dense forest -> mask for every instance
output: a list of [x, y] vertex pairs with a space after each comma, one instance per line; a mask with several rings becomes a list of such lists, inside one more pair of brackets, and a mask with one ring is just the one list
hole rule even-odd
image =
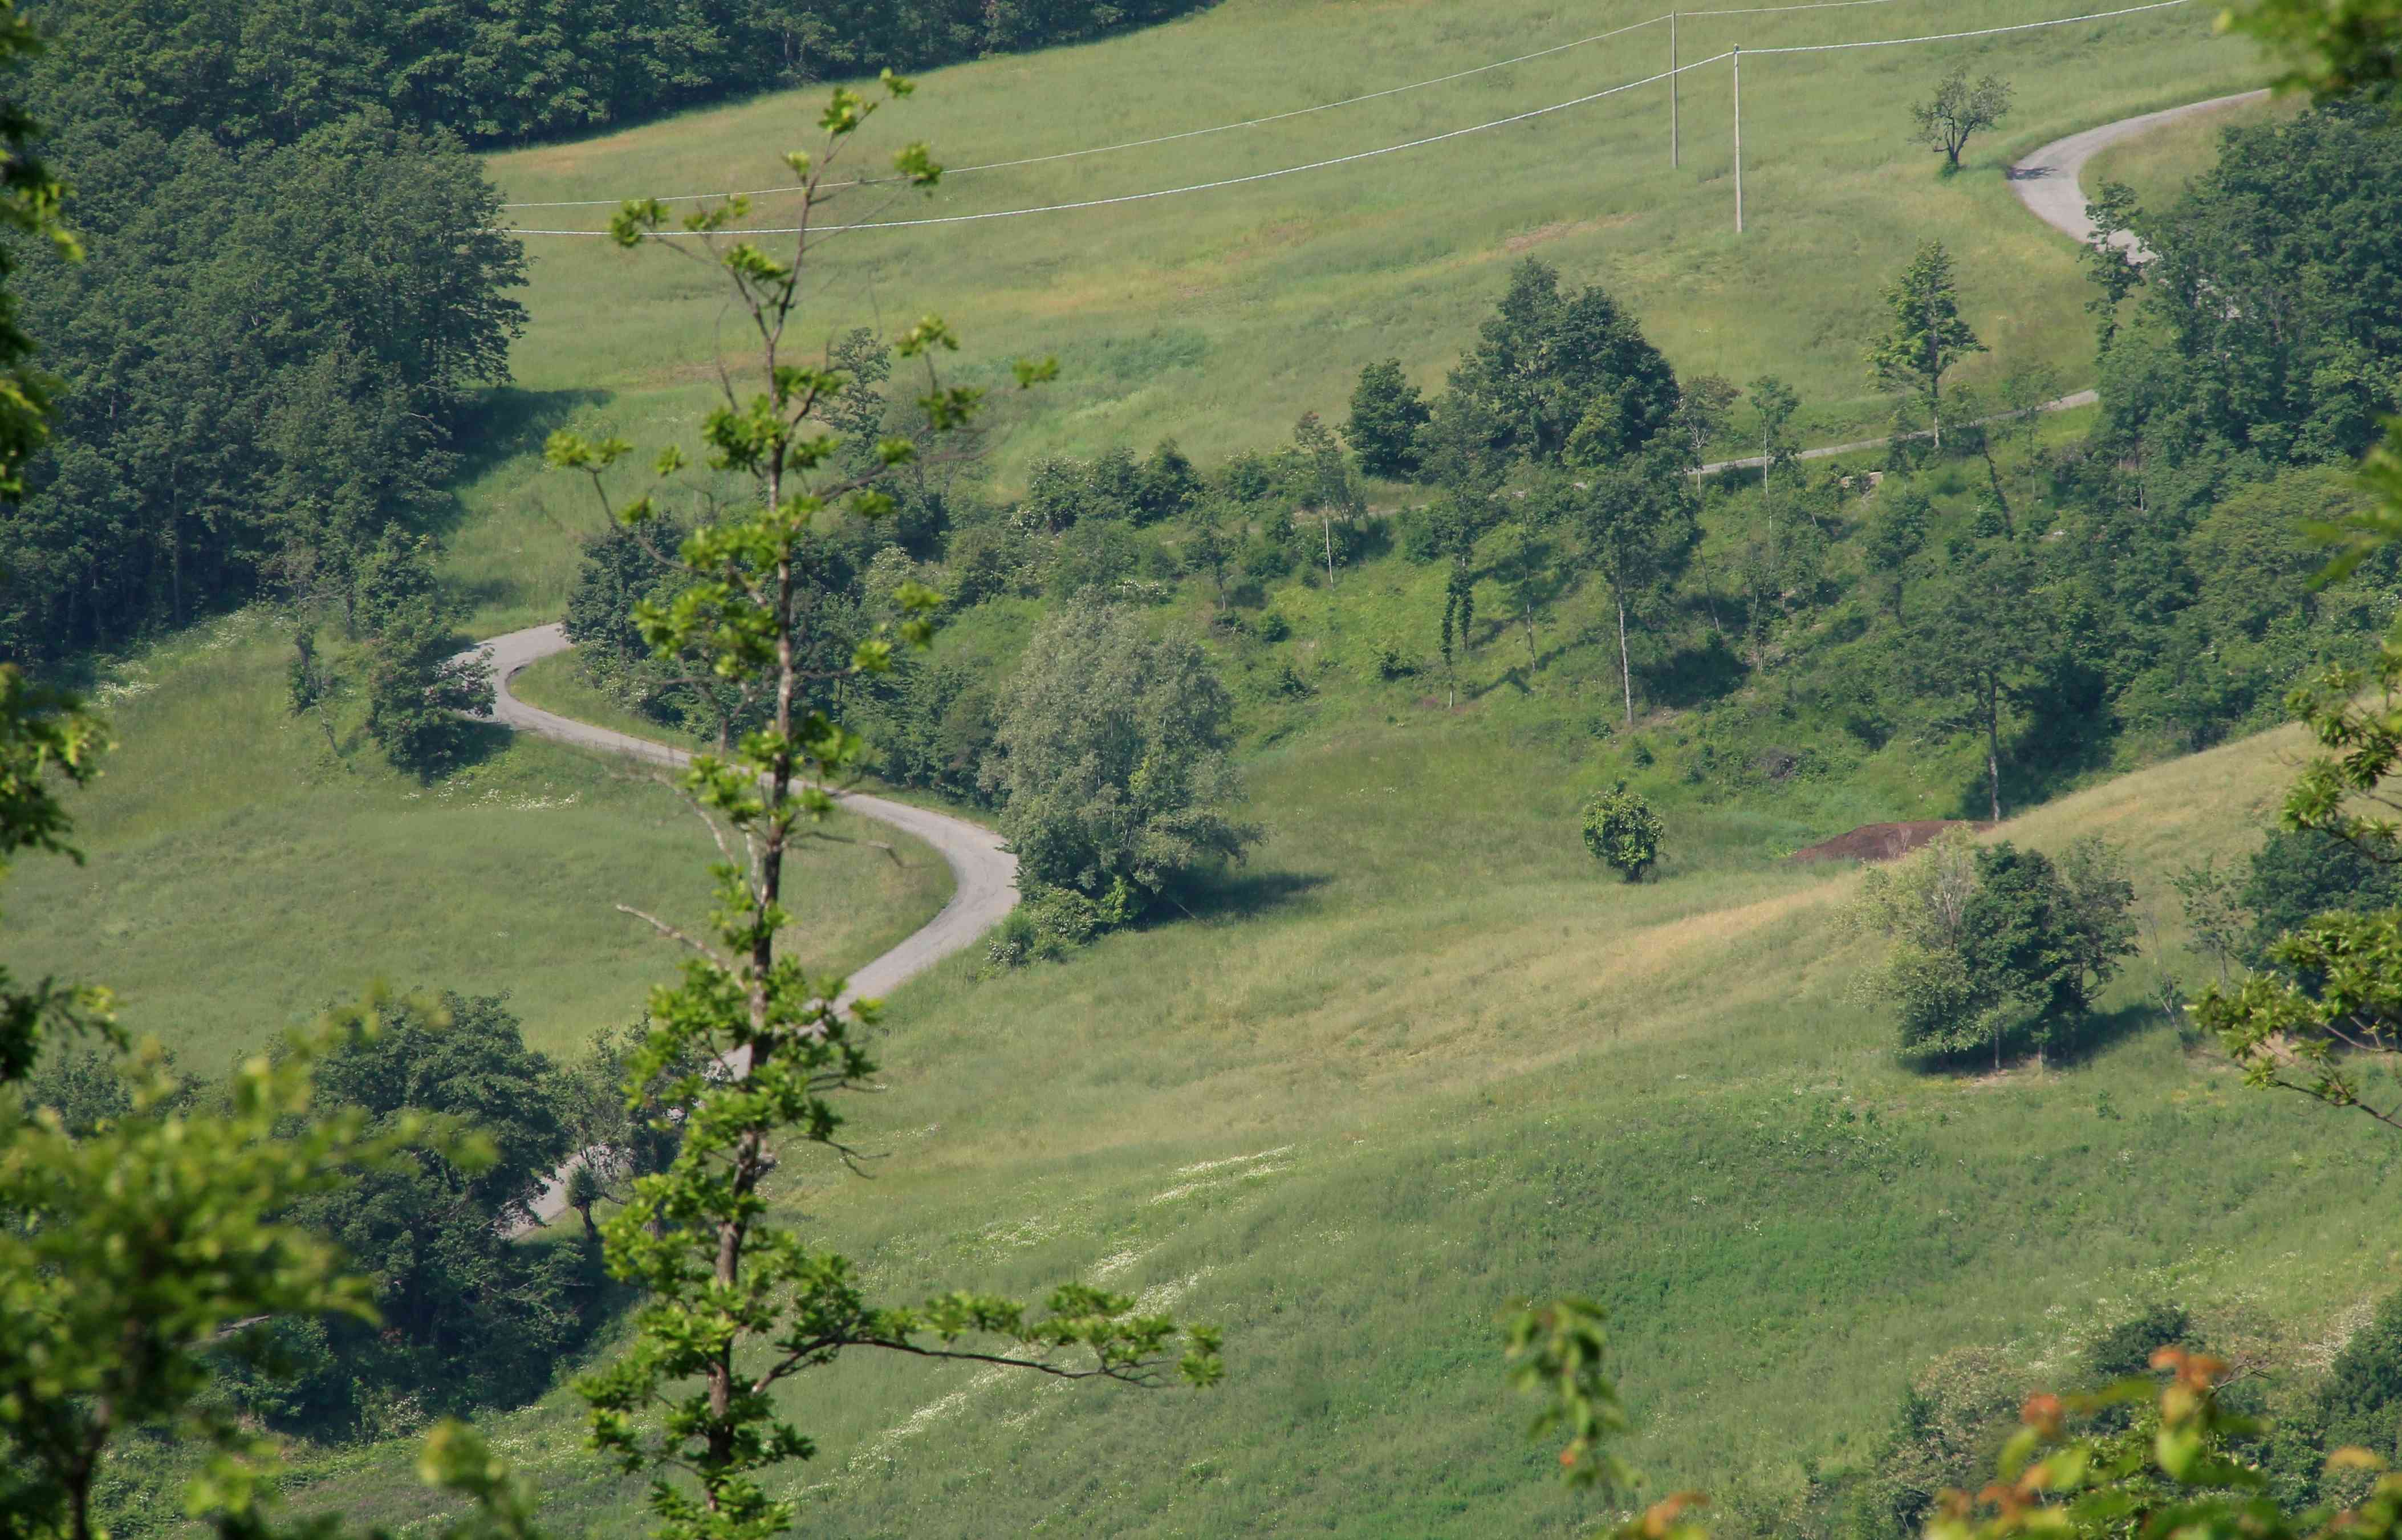
[[375, 110], [418, 131], [449, 130], [472, 145], [514, 143], [642, 119], [733, 95], [894, 68], [910, 71], [989, 53], [1080, 41], [1197, 8], [1194, 0], [673, 0], [672, 4], [485, 0], [394, 7], [344, 0], [238, 4], [228, 0], [79, 0], [33, 8], [57, 34], [35, 99], [48, 121], [117, 120], [170, 138], [195, 129], [227, 143], [289, 143], [327, 123]]

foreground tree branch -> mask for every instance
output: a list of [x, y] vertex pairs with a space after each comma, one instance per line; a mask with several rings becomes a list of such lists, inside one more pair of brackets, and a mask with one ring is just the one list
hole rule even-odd
[[[786, 1382], [856, 1347], [1014, 1367], [1056, 1376], [1154, 1382], [1172, 1371], [1203, 1385], [1220, 1376], [1216, 1333], [1135, 1311], [1133, 1299], [1070, 1284], [1055, 1291], [1042, 1313], [989, 1295], [950, 1294], [912, 1308], [873, 1308], [854, 1286], [849, 1261], [775, 1222], [768, 1183], [781, 1145], [805, 1144], [856, 1168], [834, 1098], [870, 1088], [875, 1066], [860, 1034], [878, 1014], [871, 999], [838, 1008], [845, 982], [812, 971], [780, 944], [794, 918], [784, 902], [795, 841], [815, 832], [859, 765], [861, 740], [808, 701], [812, 685], [889, 668], [896, 646], [924, 646], [939, 595], [908, 582], [893, 595], [901, 619], [868, 635], [830, 637], [811, 595], [816, 543], [843, 520], [882, 520], [894, 507], [880, 483], [918, 457], [909, 439], [879, 439], [861, 473], [834, 414], [855, 380], [831, 362], [794, 362], [785, 341], [799, 320], [814, 213], [835, 194], [825, 177], [871, 115], [912, 88], [888, 72], [881, 100], [836, 89], [819, 120], [821, 150], [783, 158], [805, 185], [798, 232], [781, 255], [726, 233], [748, 211], [739, 198], [684, 218], [685, 254], [724, 273], [755, 351], [751, 378], [726, 371], [703, 431], [709, 468], [748, 479], [754, 497], [692, 529], [675, 553], [681, 590], [633, 612], [642, 639], [663, 663], [703, 672], [743, 702], [769, 702], [766, 722], [744, 728], [721, 716], [716, 750], [694, 757], [680, 784], [706, 818], [742, 837], [746, 859], [715, 863], [714, 947], [649, 921], [696, 952], [676, 984], [653, 991], [648, 1038], [628, 1069], [628, 1101], [683, 1107], [681, 1149], [668, 1171], [635, 1180], [629, 1201], [601, 1227], [611, 1272], [649, 1291], [631, 1351], [583, 1382], [595, 1445], [624, 1472], [648, 1474], [658, 1534], [683, 1540], [746, 1540], [790, 1529], [794, 1505], [768, 1494], [762, 1474], [815, 1448], [776, 1396]], [[962, 430], [977, 412], [982, 392], [941, 384], [933, 360], [958, 344], [946, 324], [928, 317], [899, 337], [894, 351], [926, 370], [918, 407], [936, 436]], [[620, 502], [606, 484], [631, 445], [559, 433], [546, 447], [550, 464], [590, 475], [611, 517], [640, 531], [657, 519], [657, 491]], [[668, 211], [656, 201], [626, 204], [612, 227], [628, 248], [663, 237]], [[922, 144], [894, 158], [901, 182], [928, 188], [941, 174]], [[662, 488], [686, 469], [683, 451], [670, 447], [652, 465]], [[1052, 364], [1018, 364], [1021, 388], [1051, 376]], [[844, 668], [820, 667], [829, 644], [848, 651]], [[715, 1080], [694, 1065], [726, 1068]]]

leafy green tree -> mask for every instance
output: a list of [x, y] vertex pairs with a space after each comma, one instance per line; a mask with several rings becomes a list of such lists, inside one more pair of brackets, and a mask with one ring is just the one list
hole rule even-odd
[[1344, 521], [1347, 547], [1349, 532], [1366, 514], [1366, 504], [1340, 442], [1313, 411], [1300, 418], [1294, 432], [1295, 447], [1301, 452], [1305, 468], [1299, 500], [1301, 511], [1317, 515], [1321, 525], [1322, 554], [1329, 588], [1334, 585], [1337, 561], [1336, 519]]
[[1186, 560], [1192, 571], [1208, 574], [1220, 605], [1224, 604], [1226, 590], [1225, 572], [1238, 547], [1230, 540], [1216, 508], [1204, 504], [1189, 522], [1185, 549]]
[[1070, 603], [1046, 621], [1028, 648], [1007, 694], [988, 783], [1004, 797], [1001, 823], [1028, 879], [1100, 900], [1122, 887], [1139, 907], [1157, 898], [1176, 880], [1240, 858], [1259, 834], [1229, 815], [1241, 791], [1226, 753], [1231, 743], [1232, 702], [1196, 645], [1178, 638], [1150, 639], [1133, 611], [1089, 602]]
[[1610, 791], [1597, 794], [1584, 805], [1581, 834], [1589, 851], [1630, 883], [1639, 883], [1659, 859], [1665, 825], [1646, 800], [1621, 782]]
[[2395, 907], [2402, 900], [2402, 871], [2379, 861], [2359, 847], [2319, 830], [2272, 830], [2261, 847], [2250, 856], [2235, 901], [2254, 917], [2246, 955], [2260, 961], [2279, 938], [2299, 929], [2312, 917], [2334, 911], [2367, 912]]
[[[908, 617], [896, 629], [859, 639], [840, 671], [811, 667], [813, 613], [800, 601], [801, 577], [828, 525], [890, 516], [890, 495], [831, 471], [843, 447], [818, 414], [849, 382], [787, 356], [808, 286], [809, 238], [794, 237], [786, 255], [716, 234], [745, 213], [739, 199], [686, 214], [682, 225], [724, 278], [759, 352], [749, 395], [729, 379], [703, 428], [713, 469], [749, 479], [756, 498], [692, 530], [677, 554], [692, 581], [671, 602], [637, 611], [647, 640], [665, 658], [699, 647], [713, 670], [771, 703], [762, 725], [690, 763], [682, 784], [722, 834], [717, 910], [706, 937], [651, 920], [692, 953], [678, 984], [653, 992], [649, 1039], [628, 1072], [631, 1090], [677, 1063], [729, 1064], [723, 1083], [696, 1073], [671, 1082], [663, 1099], [688, 1108], [670, 1169], [634, 1181], [630, 1200], [601, 1225], [611, 1272], [647, 1290], [628, 1353], [581, 1382], [597, 1446], [622, 1472], [651, 1477], [649, 1502], [662, 1536], [734, 1540], [789, 1529], [794, 1501], [769, 1495], [767, 1473], [812, 1451], [778, 1388], [859, 1348], [1000, 1363], [1062, 1376], [1152, 1380], [1183, 1341], [1178, 1370], [1197, 1383], [1217, 1378], [1216, 1336], [1133, 1310], [1133, 1300], [1074, 1283], [1055, 1290], [1044, 1312], [997, 1297], [955, 1292], [910, 1308], [871, 1304], [849, 1262], [771, 1217], [763, 1181], [809, 1149], [842, 1153], [840, 1095], [869, 1083], [876, 1067], [863, 1035], [877, 1015], [873, 1000], [840, 1006], [842, 980], [811, 970], [783, 945], [792, 920], [783, 900], [810, 825], [834, 811], [834, 791], [861, 763], [863, 741], [806, 702], [806, 687], [824, 675], [882, 672], [897, 644], [924, 645], [937, 595], [906, 583], [892, 597]], [[879, 102], [837, 89], [821, 119], [821, 151], [785, 157], [812, 207], [833, 194], [826, 179]], [[930, 318], [898, 339], [897, 356], [928, 371], [919, 406], [937, 433], [967, 421], [980, 395], [934, 378], [933, 355], [957, 345], [947, 326]], [[590, 474], [607, 504], [609, 472], [631, 447], [559, 433], [547, 447], [551, 464]], [[612, 223], [616, 241], [636, 248], [669, 219], [665, 205], [628, 203]], [[932, 186], [941, 172], [920, 144], [901, 151], [893, 169], [904, 183]], [[883, 467], [904, 466], [917, 453], [909, 440], [885, 437], [876, 454]], [[1208, 692], [1185, 689], [1182, 703], [1203, 708], [1186, 742], [1209, 734]], [[614, 513], [637, 526], [656, 516], [656, 497], [641, 496]], [[1194, 786], [1194, 766], [1151, 762], [1148, 776]], [[1149, 778], [1133, 790], [1146, 806], [1166, 806], [1168, 791]], [[683, 457], [670, 449], [655, 465], [663, 480], [683, 472]], [[1021, 364], [1021, 385], [1050, 376], [1051, 366]], [[1194, 840], [1204, 824], [1189, 815], [1180, 832]], [[1156, 862], [1168, 853], [1153, 842], [1140, 855]], [[890, 98], [911, 88], [887, 72]]]
[[2106, 355], [2117, 337], [2124, 300], [2143, 285], [2145, 266], [2137, 260], [2135, 227], [2144, 221], [2135, 190], [2122, 183], [2105, 182], [2086, 210], [2096, 232], [2084, 252], [2089, 275], [2097, 291], [2087, 306], [2097, 321], [2097, 352]]
[[2078, 841], [2058, 861], [2007, 842], [1981, 849], [1958, 831], [1948, 831], [1898, 867], [1869, 872], [1850, 921], [1895, 943], [1881, 966], [1860, 981], [1863, 997], [1895, 1008], [1902, 1049], [1911, 1053], [1953, 1054], [1984, 1044], [1992, 1048], [1996, 1067], [2009, 1039], [2024, 1036], [2040, 1051], [2080, 1020], [2134, 945], [2133, 894], [2121, 853], [2097, 840]]
[[1967, 912], [1981, 887], [1976, 847], [1963, 832], [1952, 828], [1895, 867], [1872, 868], [1863, 874], [1860, 897], [1847, 917], [1852, 926], [1884, 936], [1894, 944], [1880, 968], [1862, 977], [1858, 991], [1867, 1001], [1890, 1005], [1895, 1011], [1901, 1047], [1909, 1053], [1953, 1048], [1961, 1026], [1984, 1008], [1979, 982], [1971, 976], [1966, 958]]
[[1912, 107], [1914, 127], [1911, 142], [1946, 156], [1946, 174], [1959, 171], [1961, 154], [1970, 137], [1996, 126], [2009, 110], [2013, 91], [2007, 82], [1990, 73], [1971, 85], [1967, 63], [1957, 64], [1940, 80], [1929, 99]]
[[[2136, 323], [2161, 357], [2164, 389], [2133, 395], [2109, 408], [2125, 432], [2141, 428], [2178, 458], [2252, 455], [2272, 464], [2353, 461], [2376, 443], [2381, 419], [2402, 406], [2402, 234], [2377, 211], [2402, 194], [2402, 142], [2379, 104], [2352, 100], [2227, 131], [2217, 158], [2174, 204], [2134, 217], [2135, 230], [2157, 256], [2146, 268]], [[2112, 355], [2129, 354], [2131, 338], [2121, 337]]]
[[1725, 378], [1711, 374], [1686, 378], [1679, 382], [1678, 402], [1673, 423], [1683, 447], [1688, 468], [1698, 471], [1706, 461], [1710, 447], [1732, 425], [1733, 406], [1742, 397], [1743, 390]]
[[459, 602], [440, 593], [432, 572], [429, 543], [386, 540], [363, 584], [360, 612], [373, 631], [365, 652], [366, 731], [395, 768], [429, 779], [457, 765], [465, 751], [473, 732], [460, 714], [489, 712], [494, 697], [489, 662], [483, 652], [460, 652], [457, 624], [463, 612]]
[[1153, 524], [1181, 517], [1198, 505], [1206, 492], [1206, 486], [1197, 469], [1171, 437], [1162, 439], [1140, 467], [1136, 492], [1137, 523]]
[[2283, 89], [2306, 89], [2325, 101], [2365, 91], [2389, 91], [2402, 73], [2402, 7], [2390, 0], [2251, 0], [2228, 11], [2229, 24], [2271, 45], [2292, 65], [2279, 83]]
[[1517, 614], [1525, 628], [1530, 669], [1539, 660], [1536, 622], [1539, 609], [1549, 601], [1557, 586], [1553, 543], [1546, 529], [1523, 517], [1505, 525], [1499, 533], [1498, 549], [1491, 565], [1492, 575], [1498, 581], [1512, 611]]
[[1445, 584], [1441, 623], [1440, 651], [1445, 664], [1447, 685], [1447, 708], [1456, 703], [1456, 653], [1470, 650], [1475, 610], [1473, 556], [1473, 538], [1469, 534], [1464, 511], [1451, 504], [1439, 516], [1440, 543], [1450, 550], [1452, 560]]
[[1695, 489], [1674, 447], [1664, 443], [1608, 464], [1584, 468], [1574, 516], [1585, 544], [1588, 559], [1609, 587], [1616, 612], [1625, 722], [1631, 730], [1635, 720], [1627, 618], [1630, 606], [1669, 585], [1682, 571], [1699, 541]]
[[2051, 614], [2033, 556], [1995, 531], [1953, 542], [1910, 619], [1901, 667], [1905, 676], [1921, 691], [1955, 701], [1985, 741], [1991, 818], [2001, 819], [2001, 723], [2006, 707], [2035, 698], [2050, 652]]
[[1418, 388], [1406, 378], [1398, 357], [1364, 365], [1351, 397], [1349, 415], [1342, 434], [1357, 455], [1360, 471], [1366, 474], [1404, 481], [1415, 479], [1423, 466], [1419, 436], [1432, 416]]
[[1586, 459], [1611, 459], [1646, 446], [1671, 423], [1680, 399], [1673, 370], [1628, 315], [1596, 285], [1563, 294], [1555, 269], [1531, 257], [1516, 267], [1496, 313], [1481, 326], [1478, 342], [1450, 376], [1450, 394], [1458, 401], [1445, 409], [1455, 427], [1469, 426], [1478, 450], [1508, 458], [1554, 464], [1567, 453], [1571, 435], [1583, 433]]
[[1891, 328], [1868, 350], [1866, 357], [1881, 386], [1911, 392], [1926, 402], [1936, 448], [1942, 447], [1943, 421], [1941, 389], [1944, 376], [1964, 358], [1987, 350], [1959, 313], [1959, 296], [1950, 254], [1940, 240], [1922, 241], [1912, 260], [1882, 294], [1892, 319]]
[[1977, 852], [1978, 886], [1962, 916], [1961, 956], [1980, 1001], [1983, 1034], [1993, 1046], [1995, 1066], [1999, 1068], [2005, 1038], [2014, 1031], [2025, 1031], [2040, 1053], [2050, 1041], [2086, 1014], [2100, 988], [2115, 974], [2119, 958], [2134, 951], [2134, 928], [2128, 913], [2133, 898], [2120, 858], [2097, 843], [2074, 848], [2061, 863], [2006, 841]]
[[[77, 787], [92, 781], [110, 742], [101, 722], [73, 696], [33, 684], [16, 666], [0, 664], [0, 875], [23, 850], [60, 854], [81, 863], [81, 854], [69, 842], [71, 820], [55, 789], [61, 783]], [[30, 1075], [46, 1046], [66, 1036], [104, 1032], [111, 1000], [104, 990], [46, 978], [24, 984], [0, 964], [0, 1086], [19, 1081]], [[0, 58], [25, 46], [0, 30]]]
[[2327, 1447], [2360, 1446], [2388, 1461], [2402, 1457], [2402, 1295], [2389, 1295], [2380, 1301], [2368, 1324], [2354, 1333], [2337, 1354], [2312, 1397], [2322, 1437]]
[[[282, 1425], [328, 1429], [373, 1425], [377, 1406], [406, 1398], [434, 1411], [459, 1412], [527, 1399], [546, 1388], [560, 1358], [587, 1341], [601, 1313], [598, 1252], [513, 1244], [508, 1235], [535, 1220], [532, 1203], [570, 1149], [559, 1075], [547, 1058], [524, 1048], [518, 1020], [499, 998], [451, 996], [385, 1003], [372, 1015], [337, 1014], [332, 1046], [317, 1063], [319, 1102], [361, 1113], [367, 1134], [396, 1133], [392, 1157], [358, 1171], [348, 1184], [298, 1200], [290, 1214], [373, 1279], [374, 1325], [335, 1319], [296, 1340], [281, 1323], [270, 1334], [292, 1352], [297, 1368], [241, 1399]], [[433, 1128], [473, 1142], [473, 1161], [411, 1132]]]
[[1860, 550], [1865, 567], [1886, 584], [1888, 607], [1896, 623], [1904, 621], [1904, 596], [1909, 564], [1924, 550], [1928, 533], [1931, 506], [1924, 494], [1907, 487], [1891, 488], [1881, 497], [1863, 527]]

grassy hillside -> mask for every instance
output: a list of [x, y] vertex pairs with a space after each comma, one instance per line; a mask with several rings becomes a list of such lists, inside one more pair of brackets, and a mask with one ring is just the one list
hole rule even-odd
[[[1318, 172], [1160, 201], [928, 229], [848, 234], [824, 245], [812, 330], [944, 313], [970, 340], [960, 374], [987, 380], [1011, 355], [1056, 353], [1064, 378], [1014, 411], [997, 465], [1006, 483], [1036, 454], [1175, 436], [1204, 461], [1281, 439], [1305, 408], [1339, 416], [1360, 364], [1398, 354], [1418, 380], [1439, 383], [1522, 254], [1536, 254], [1622, 296], [1680, 370], [1783, 375], [1802, 390], [1808, 437], [1852, 436], [1884, 420], [1858, 352], [1877, 326], [1876, 288], [1919, 239], [1940, 234], [1957, 253], [1971, 321], [1995, 350], [1962, 378], [2045, 360], [2081, 383], [2091, 353], [2082, 280], [2072, 249], [2022, 213], [2001, 174], [2012, 153], [2076, 128], [2259, 82], [2249, 46], [2213, 36], [2207, 10], [2187, 8], [1958, 44], [1753, 59], [1745, 70], [1746, 236], [1734, 237], [1726, 66], [1684, 76], [1682, 169], [1668, 168], [1665, 88], [1656, 86], [1500, 131]], [[1113, 143], [1319, 104], [1585, 37], [1654, 14], [1632, 0], [1568, 12], [1522, 0], [1462, 9], [1416, 0], [1303, 6], [1233, 0], [1202, 15], [1103, 44], [946, 69], [877, 125], [869, 155], [923, 137], [955, 166]], [[577, 417], [653, 441], [690, 433], [720, 348], [739, 346], [707, 270], [659, 251], [622, 254], [599, 241], [532, 237], [531, 330], [515, 358], [520, 388], [501, 397], [453, 562], [499, 623], [549, 615], [572, 567], [567, 531], [588, 518], [565, 478], [542, 479], [525, 455], [558, 420]], [[1664, 67], [1667, 39], [1653, 28], [1456, 82], [1263, 127], [1109, 155], [955, 176], [931, 200], [858, 192], [833, 217], [888, 218], [986, 212], [1211, 181], [1395, 144], [1640, 78]], [[806, 142], [817, 97], [801, 92], [491, 160], [511, 199], [613, 198], [775, 185], [780, 152]], [[1683, 22], [1681, 55], [1953, 30], [2077, 13], [2050, 0], [1989, 0], [1971, 16], [1928, 0]], [[1904, 142], [1910, 103], [1954, 59], [2013, 79], [2018, 109], [1954, 179]], [[518, 210], [528, 227], [600, 228], [607, 209]], [[762, 198], [756, 223], [785, 224], [792, 199]]]
[[[1642, 1426], [1636, 1454], [1660, 1485], [1705, 1482], [1733, 1505], [1731, 1533], [1767, 1533], [1820, 1472], [1869, 1458], [1908, 1376], [1952, 1345], [1998, 1346], [2031, 1376], [2062, 1371], [2077, 1341], [2158, 1297], [2184, 1299], [2223, 1341], [2296, 1347], [2389, 1281], [2390, 1242], [2368, 1221], [2398, 1148], [2369, 1127], [2244, 1092], [2141, 1003], [2156, 961], [2136, 962], [2113, 997], [2104, 1043], [2081, 1061], [1972, 1079], [1919, 1075], [1892, 1062], [1890, 1028], [1847, 997], [1870, 950], [1839, 922], [1854, 874], [1763, 859], [1756, 822], [1691, 812], [1672, 820], [1675, 859], [1655, 886], [1620, 886], [1575, 846], [1572, 817], [1589, 763], [1545, 737], [1474, 722], [1454, 734], [1371, 726], [1299, 736], [1256, 763], [1252, 786], [1272, 834], [1222, 914], [1110, 941], [1066, 965], [978, 983], [966, 958], [899, 996], [885, 1055], [891, 1093], [853, 1108], [877, 1177], [794, 1170], [781, 1195], [866, 1258], [882, 1290], [1098, 1278], [1229, 1327], [1231, 1383], [1211, 1395], [1135, 1393], [860, 1359], [821, 1382], [808, 1526], [856, 1535], [1568, 1533], [1573, 1506], [1548, 1480], [1499, 1383], [1494, 1316], [1517, 1296], [1579, 1289], [1607, 1302]], [[2246, 847], [2299, 745], [2279, 733], [2110, 782], [2015, 821], [2003, 833], [2048, 848], [2093, 832], [2126, 843], [2174, 967], [2190, 972], [2166, 878], [2180, 861]], [[567, 1396], [495, 1424], [562, 1529], [632, 1533], [631, 1494], [594, 1473]], [[396, 1519], [415, 1510], [396, 1453], [328, 1471], [311, 1498]]]
[[[449, 781], [424, 788], [386, 772], [370, 746], [334, 760], [315, 722], [284, 710], [285, 639], [260, 616], [243, 613], [124, 666], [99, 692], [122, 745], [95, 791], [71, 799], [88, 864], [33, 859], [18, 863], [6, 894], [10, 966], [112, 985], [132, 1032], [155, 1035], [203, 1074], [374, 981], [476, 994], [508, 991], [534, 1047], [569, 1052], [641, 1011], [644, 988], [671, 970], [671, 954], [613, 904], [629, 901], [689, 924], [707, 914], [706, 838], [673, 792], [618, 765], [493, 729], [481, 760]], [[866, 961], [930, 917], [949, 896], [948, 871], [934, 851], [877, 824], [873, 837], [892, 849], [829, 844], [819, 856], [823, 882], [798, 900], [826, 965], [846, 969]]]

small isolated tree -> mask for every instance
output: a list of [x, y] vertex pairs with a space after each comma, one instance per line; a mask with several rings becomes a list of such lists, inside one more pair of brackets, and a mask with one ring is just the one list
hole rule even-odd
[[1882, 296], [1893, 320], [1890, 329], [1867, 351], [1866, 357], [1881, 386], [1908, 392], [1926, 401], [1935, 447], [1942, 447], [1942, 383], [1944, 376], [1964, 357], [1988, 351], [1959, 313], [1959, 293], [1951, 257], [1941, 241], [1923, 241], [1911, 261]]
[[1863, 997], [1894, 1008], [1904, 1052], [1946, 1055], [1990, 1044], [1997, 1068], [2007, 1041], [2022, 1036], [2040, 1050], [2063, 1029], [2075, 1024], [2133, 947], [2133, 891], [2121, 852], [2096, 838], [2078, 841], [2059, 860], [2005, 843], [1981, 849], [1960, 830], [1950, 830], [1897, 867], [1868, 872], [1850, 921], [1895, 942], [1883, 963], [1859, 983]]
[[1432, 415], [1418, 388], [1407, 379], [1397, 358], [1365, 365], [1350, 399], [1350, 412], [1343, 435], [1355, 452], [1362, 474], [1400, 480], [1415, 480], [1423, 466], [1419, 436]]
[[1966, 63], [1956, 65], [1940, 80], [1931, 98], [1912, 107], [1915, 126], [1911, 142], [1946, 155], [1946, 174], [1958, 172], [1961, 154], [1970, 137], [1996, 126], [2010, 108], [2012, 89], [2009, 83], [1990, 74], [1971, 85]]
[[1628, 883], [1639, 883], [1659, 858], [1665, 825], [1645, 798], [1620, 781], [1612, 791], [1596, 795], [1586, 804], [1582, 818], [1582, 837], [1591, 853], [1619, 873]]
[[1200, 649], [1185, 638], [1149, 638], [1134, 611], [1080, 600], [1064, 608], [1038, 631], [1010, 688], [987, 782], [1005, 798], [1001, 822], [1028, 881], [1139, 908], [1160, 896], [1174, 880], [1241, 858], [1259, 832], [1230, 816], [1241, 789], [1228, 759], [1232, 702]]

